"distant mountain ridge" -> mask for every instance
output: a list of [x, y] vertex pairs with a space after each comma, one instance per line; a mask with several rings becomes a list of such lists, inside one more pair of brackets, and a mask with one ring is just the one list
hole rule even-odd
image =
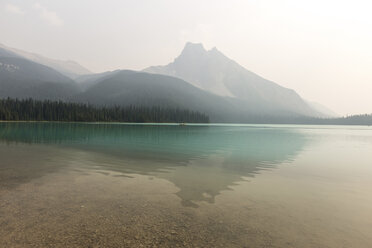
[[57, 100], [66, 100], [73, 95], [79, 92], [79, 86], [71, 79], [51, 68], [26, 59], [2, 48], [0, 48], [0, 97], [3, 98], [9, 97], [16, 98], [32, 98], [42, 100], [46, 99]]
[[172, 62], [164, 66], [155, 66], [144, 69], [145, 72], [174, 76], [189, 82], [195, 86], [218, 95], [234, 97], [244, 101], [246, 106], [255, 106], [258, 112], [266, 112], [284, 111], [302, 115], [313, 116], [323, 116], [323, 114], [314, 109], [293, 90], [281, 86], [271, 81], [265, 79], [246, 69], [227, 57], [215, 48], [208, 51], [204, 49], [203, 44], [187, 43], [179, 56]]
[[90, 85], [85, 91], [73, 97], [71, 101], [99, 105], [116, 106], [127, 106], [131, 105], [148, 107], [151, 106], [170, 107], [198, 111], [209, 115], [212, 121], [223, 121], [236, 120], [239, 112], [237, 109], [238, 104], [230, 99], [213, 94], [200, 89], [181, 79], [164, 75], [150, 74], [149, 73], [126, 70], [121, 70], [97, 75], [98, 79], [93, 77], [83, 83]]
[[55, 59], [51, 59], [38, 54], [34, 53], [27, 52], [22, 50], [8, 47], [2, 44], [0, 44], [0, 48], [19, 56], [32, 61], [52, 68], [68, 77], [73, 78], [74, 78], [80, 75], [91, 74], [92, 72], [87, 69], [79, 64], [77, 62], [68, 60], [68, 61], [59, 60]]
[[[76, 75], [71, 79], [54, 68], [40, 64], [24, 57], [11, 50], [0, 47], [0, 99], [9, 97], [22, 99], [31, 98], [38, 100], [61, 100], [70, 102], [85, 103], [98, 106], [143, 106], [147, 107], [156, 106], [170, 108], [186, 109], [206, 114], [210, 117], [211, 122], [233, 122], [258, 123], [274, 121], [282, 123], [287, 118], [319, 117], [323, 115], [308, 104], [294, 91], [280, 86], [246, 70], [235, 62], [229, 59], [216, 49], [206, 51], [201, 44], [188, 43], [180, 56], [172, 63], [166, 66], [152, 67], [142, 71], [119, 70], [93, 74]], [[155, 75], [152, 71], [156, 71]]]

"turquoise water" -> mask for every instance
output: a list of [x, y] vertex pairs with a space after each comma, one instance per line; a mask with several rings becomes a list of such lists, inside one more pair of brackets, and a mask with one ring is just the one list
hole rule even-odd
[[32, 247], [36, 246], [67, 247], [177, 247], [372, 247], [372, 127], [271, 125], [156, 125], [44, 123], [0, 123], [0, 246]]

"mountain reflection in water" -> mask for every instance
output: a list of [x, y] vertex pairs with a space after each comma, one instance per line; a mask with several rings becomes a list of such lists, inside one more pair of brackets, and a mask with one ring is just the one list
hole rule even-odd
[[0, 186], [13, 187], [52, 172], [57, 172], [61, 169], [82, 169], [110, 174], [109, 172], [121, 173], [123, 177], [127, 177], [131, 174], [147, 175], [167, 180], [175, 185], [179, 190], [176, 194], [181, 200], [182, 205], [198, 207], [197, 202], [202, 201], [214, 203], [215, 197], [225, 190], [229, 190], [231, 186], [252, 177], [264, 169], [274, 168], [276, 164], [291, 160], [303, 149], [307, 142], [307, 138], [303, 133], [293, 130], [278, 128], [269, 128], [253, 126], [211, 126], [137, 125], [103, 124], [43, 123], [0, 123], [0, 138], [1, 146], [18, 144], [29, 145], [29, 157], [23, 158], [18, 162], [0, 161], [0, 169], [3, 171]]

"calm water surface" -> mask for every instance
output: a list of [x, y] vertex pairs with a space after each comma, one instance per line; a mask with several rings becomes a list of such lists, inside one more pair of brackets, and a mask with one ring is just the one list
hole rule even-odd
[[372, 247], [372, 127], [297, 126], [264, 125], [250, 126], [228, 125], [191, 126], [95, 124], [17, 123], [0, 123], [0, 247], [297, 247], [358, 247]]

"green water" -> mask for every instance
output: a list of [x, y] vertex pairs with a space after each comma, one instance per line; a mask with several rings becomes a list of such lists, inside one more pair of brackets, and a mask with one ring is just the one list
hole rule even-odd
[[104, 124], [8, 123], [0, 123], [0, 247], [221, 247], [372, 247], [372, 127], [326, 126], [236, 125], [138, 125]]

